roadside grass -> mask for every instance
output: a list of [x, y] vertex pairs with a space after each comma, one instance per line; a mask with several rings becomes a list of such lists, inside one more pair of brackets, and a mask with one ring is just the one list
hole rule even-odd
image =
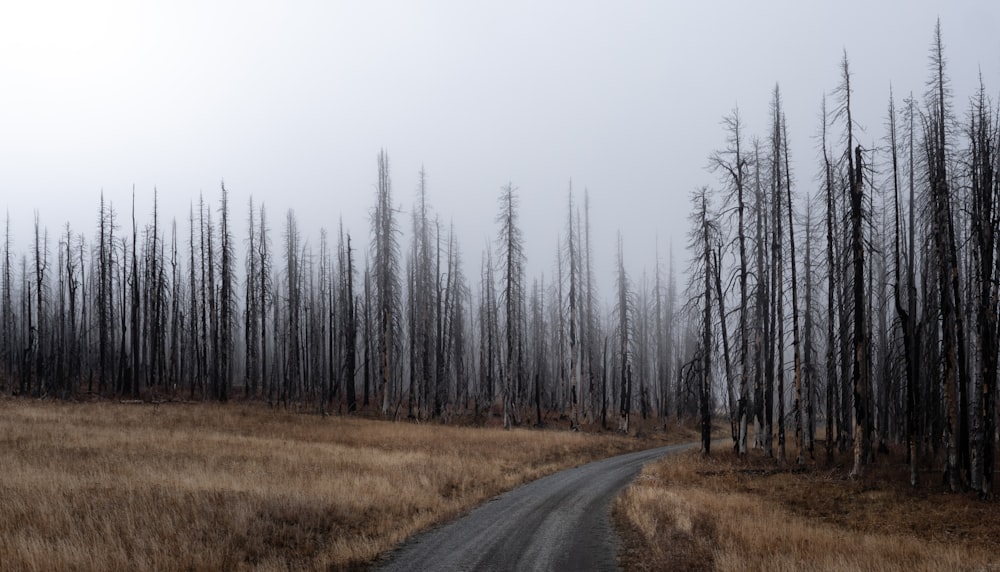
[[365, 568], [380, 554], [416, 532], [452, 518], [501, 492], [554, 471], [620, 453], [662, 444], [664, 440], [546, 430], [481, 428], [297, 414], [256, 404], [178, 404], [62, 403], [6, 399], [0, 402], [0, 565], [5, 570], [313, 570]]
[[797, 469], [793, 462], [782, 466], [755, 449], [748, 459], [739, 459], [727, 448], [720, 448], [709, 458], [702, 457], [698, 451], [688, 451], [648, 465], [634, 482], [612, 503], [613, 518], [622, 541], [618, 557], [625, 570], [795, 571], [802, 570], [855, 571], [911, 570], [1000, 571], [1000, 501], [980, 501], [975, 494], [950, 494], [945, 492], [940, 472], [927, 470], [917, 488], [909, 486], [907, 467], [899, 451], [882, 458], [859, 479], [850, 480], [850, 451], [837, 457], [831, 465], [819, 460]]

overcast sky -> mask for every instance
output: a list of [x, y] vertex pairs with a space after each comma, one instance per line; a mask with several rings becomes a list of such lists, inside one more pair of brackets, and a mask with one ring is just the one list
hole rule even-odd
[[25, 251], [35, 209], [52, 233], [67, 223], [93, 238], [100, 190], [126, 215], [134, 183], [141, 225], [149, 216], [154, 186], [159, 189], [163, 213], [185, 221], [188, 205], [201, 191], [215, 205], [222, 178], [231, 192], [237, 218], [243, 219], [248, 196], [268, 204], [274, 241], [279, 240], [283, 213], [294, 208], [304, 237], [316, 244], [321, 226], [335, 233], [340, 216], [354, 236], [367, 240], [379, 148], [389, 151], [394, 201], [409, 211], [421, 166], [426, 168], [433, 211], [456, 227], [472, 284], [476, 284], [482, 247], [495, 236], [498, 190], [509, 181], [519, 188], [530, 276], [552, 275], [557, 234], [565, 225], [567, 188], [590, 191], [598, 278], [611, 286], [615, 233], [621, 229], [632, 278], [653, 265], [657, 236], [664, 258], [672, 240], [679, 254], [687, 233], [688, 192], [701, 185], [719, 185], [705, 167], [709, 153], [725, 143], [720, 118], [739, 104], [749, 134], [765, 134], [771, 89], [780, 82], [785, 103], [798, 193], [812, 192], [820, 100], [839, 82], [838, 65], [845, 48], [852, 66], [856, 118], [866, 129], [861, 141], [880, 139], [890, 83], [898, 96], [923, 92], [934, 22], [940, 15], [957, 109], [963, 113], [981, 70], [989, 93], [1000, 91], [1000, 2], [638, 2], [529, 1], [477, 2], [196, 1], [90, 2], [6, 2], [0, 10], [0, 207], [10, 211], [19, 252]]

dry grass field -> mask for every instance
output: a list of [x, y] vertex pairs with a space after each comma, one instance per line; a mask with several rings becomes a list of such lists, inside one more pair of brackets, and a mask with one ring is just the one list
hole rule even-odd
[[559, 469], [602, 457], [662, 443], [625, 437], [552, 431], [473, 428], [297, 414], [258, 405], [59, 403], [7, 399], [0, 402], [0, 565], [3, 570], [268, 570], [361, 568], [412, 533], [453, 517], [500, 492]]
[[708, 459], [693, 450], [647, 466], [638, 479], [617, 498], [613, 506], [614, 519], [624, 541], [619, 556], [625, 570], [799, 571], [804, 570], [854, 571], [922, 570], [927, 571], [1000, 571], [1000, 502], [979, 500], [975, 494], [946, 494], [939, 471], [924, 472], [921, 487], [910, 488], [907, 469], [899, 455], [882, 459], [860, 479], [851, 481], [849, 453], [828, 466], [823, 461], [801, 469], [780, 465], [755, 450], [748, 460], [738, 460], [728, 448], [721, 447]]

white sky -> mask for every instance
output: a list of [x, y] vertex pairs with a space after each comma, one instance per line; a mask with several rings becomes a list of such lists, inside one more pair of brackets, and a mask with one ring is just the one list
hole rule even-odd
[[317, 243], [321, 225], [335, 234], [339, 217], [356, 238], [367, 240], [379, 148], [389, 151], [395, 203], [410, 209], [421, 164], [427, 169], [430, 203], [446, 222], [454, 220], [472, 284], [477, 284], [482, 245], [495, 236], [498, 189], [509, 180], [519, 187], [530, 277], [553, 274], [557, 232], [564, 228], [567, 187], [590, 190], [598, 275], [606, 298], [611, 283], [616, 231], [622, 230], [632, 279], [654, 264], [654, 244], [658, 236], [664, 258], [672, 239], [679, 254], [687, 231], [688, 193], [697, 186], [718, 183], [705, 169], [709, 153], [725, 143], [719, 120], [738, 103], [750, 134], [765, 134], [769, 99], [775, 81], [782, 85], [799, 194], [812, 191], [820, 99], [838, 84], [838, 62], [846, 48], [854, 74], [855, 118], [868, 129], [861, 141], [880, 138], [890, 82], [898, 95], [922, 94], [935, 19], [940, 15], [958, 111], [964, 113], [981, 71], [990, 94], [1000, 89], [1000, 2], [622, 2], [546, 1], [466, 2], [205, 1], [121, 2], [92, 0], [85, 2], [5, 2], [0, 9], [0, 207], [10, 211], [19, 252], [26, 251], [34, 210], [53, 234], [67, 222], [93, 238], [101, 188], [124, 216], [135, 184], [140, 225], [149, 219], [154, 185], [160, 190], [162, 212], [186, 225], [187, 206], [202, 190], [214, 206], [221, 178], [231, 191], [237, 220], [243, 218], [249, 194], [268, 205], [274, 241], [280, 240], [283, 212], [293, 207], [305, 238]]

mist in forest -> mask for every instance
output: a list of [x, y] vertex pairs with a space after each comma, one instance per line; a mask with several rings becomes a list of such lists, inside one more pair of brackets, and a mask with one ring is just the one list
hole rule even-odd
[[396, 207], [411, 213], [422, 168], [434, 219], [455, 227], [470, 274], [496, 231], [497, 196], [508, 181], [519, 189], [529, 275], [552, 277], [556, 272], [556, 249], [569, 191], [590, 193], [596, 275], [603, 293], [613, 289], [617, 231], [622, 231], [627, 268], [637, 279], [673, 254], [683, 260], [688, 192], [719, 180], [707, 170], [707, 154], [725, 142], [719, 120], [738, 104], [750, 131], [765, 131], [770, 90], [780, 81], [786, 101], [793, 168], [801, 185], [813, 185], [817, 106], [833, 84], [842, 51], [850, 53], [856, 80], [857, 121], [877, 138], [889, 85], [901, 96], [924, 89], [928, 32], [939, 15], [946, 30], [954, 93], [972, 93], [979, 69], [988, 77], [998, 72], [997, 8], [990, 2], [808, 5], [772, 1], [763, 6], [731, 1], [708, 6], [653, 2], [613, 5], [597, 2], [517, 2], [478, 7], [461, 2], [270, 3], [246, 2], [139, 4], [102, 1], [22, 3], [5, 8], [0, 27], [0, 68], [6, 88], [0, 91], [0, 207], [10, 212], [16, 245], [29, 245], [35, 211], [52, 232], [69, 221], [74, 232], [94, 233], [100, 192], [121, 211], [130, 210], [133, 190], [140, 219], [150, 217], [155, 187], [163, 220], [183, 219], [200, 194], [215, 202], [222, 179], [233, 193], [235, 234], [244, 236], [245, 203], [251, 195], [277, 215], [294, 208], [306, 241], [317, 247], [320, 228], [333, 232], [340, 222], [358, 238], [367, 237], [376, 181], [376, 154], [387, 149]]
[[632, 416], [700, 420], [704, 453], [709, 453], [712, 418], [727, 415], [736, 452], [758, 447], [784, 460], [788, 443], [800, 464], [815, 455], [816, 432], [822, 424], [826, 451], [853, 448], [855, 476], [891, 441], [907, 443], [914, 482], [920, 441], [945, 447], [948, 486], [991, 494], [996, 417], [998, 208], [997, 62], [996, 7], [982, 2], [935, 13], [926, 8], [725, 4], [711, 9], [639, 3], [614, 8], [596, 3], [507, 4], [496, 8], [396, 3], [277, 5], [266, 4], [72, 5], [16, 7], [0, 25], [0, 72], [12, 88], [0, 91], [0, 185], [6, 205], [0, 278], [0, 386], [16, 395], [242, 398], [313, 404], [323, 414], [368, 408], [393, 419], [500, 415], [507, 428], [558, 414], [578, 428], [587, 425], [629, 432]]

